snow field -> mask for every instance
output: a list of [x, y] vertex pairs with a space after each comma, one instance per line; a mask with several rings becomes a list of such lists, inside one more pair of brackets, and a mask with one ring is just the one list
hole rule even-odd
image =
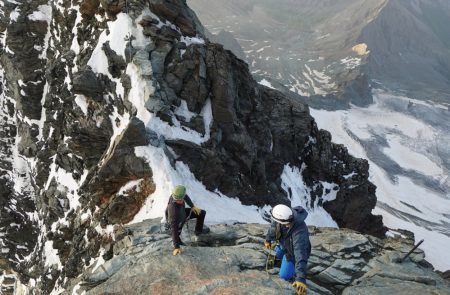
[[[380, 136], [386, 139], [388, 146], [382, 148], [382, 152], [391, 160], [406, 170], [413, 170], [421, 174], [432, 177], [437, 180], [449, 178], [448, 172], [440, 164], [433, 161], [434, 157], [430, 154], [424, 153], [422, 149], [418, 149], [417, 145], [428, 145], [433, 146], [438, 142], [434, 139], [439, 134], [434, 128], [415, 118], [402, 113], [391, 110], [387, 103], [391, 100], [404, 100], [408, 98], [395, 96], [379, 91], [374, 91], [374, 104], [365, 109], [353, 106], [350, 110], [327, 112], [329, 111], [311, 109], [311, 114], [316, 120], [319, 127], [331, 131], [333, 138], [333, 142], [345, 145], [353, 156], [368, 159], [367, 154], [360, 140], [370, 140], [376, 136]], [[425, 239], [424, 244], [420, 247], [425, 251], [427, 260], [433, 264], [436, 269], [445, 270], [450, 269], [450, 260], [441, 259], [448, 256], [447, 252], [450, 247], [450, 237], [441, 232], [438, 227], [431, 230], [428, 225], [424, 224], [421, 220], [436, 224], [443, 228], [449, 223], [450, 201], [448, 193], [441, 193], [422, 186], [406, 176], [396, 175], [393, 182], [391, 176], [369, 158], [370, 168], [370, 179], [377, 187], [377, 195], [378, 201], [404, 213], [403, 218], [394, 215], [378, 206], [374, 210], [374, 214], [381, 214], [385, 225], [393, 229], [402, 228], [414, 232], [416, 240]], [[419, 102], [430, 107], [441, 107]]]

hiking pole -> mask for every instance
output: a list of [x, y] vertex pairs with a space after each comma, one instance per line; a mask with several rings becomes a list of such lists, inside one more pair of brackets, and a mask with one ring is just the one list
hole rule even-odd
[[410, 250], [403, 258], [400, 262], [401, 263], [411, 254], [424, 242], [424, 239], [420, 240], [422, 241], [419, 241], [419, 243], [413, 247], [414, 248]]

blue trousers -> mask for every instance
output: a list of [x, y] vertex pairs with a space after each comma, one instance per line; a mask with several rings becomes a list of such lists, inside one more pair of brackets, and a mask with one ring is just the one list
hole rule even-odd
[[275, 254], [277, 259], [282, 259], [281, 265], [279, 273], [279, 277], [285, 280], [289, 280], [293, 278], [295, 274], [295, 265], [294, 261], [289, 261], [287, 260], [285, 254], [284, 256], [284, 251], [280, 245], [277, 245], [275, 249]]

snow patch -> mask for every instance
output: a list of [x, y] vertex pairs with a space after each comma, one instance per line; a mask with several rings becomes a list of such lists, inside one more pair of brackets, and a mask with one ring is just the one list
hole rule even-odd
[[77, 94], [76, 96], [75, 94], [75, 101], [78, 106], [79, 106], [83, 113], [87, 116], [87, 110], [88, 108], [86, 96]]
[[183, 42], [188, 46], [192, 44], [203, 44], [205, 43], [204, 39], [203, 39], [200, 37], [199, 36], [193, 37], [182, 36], [180, 40], [180, 42]]
[[53, 245], [53, 241], [46, 241], [44, 245], [44, 252], [45, 266], [48, 266], [57, 265], [59, 270], [63, 269], [62, 268], [62, 265], [56, 249], [54, 249]]
[[135, 154], [145, 159], [149, 164], [153, 172], [153, 180], [156, 186], [155, 192], [149, 196], [140, 211], [134, 218], [131, 223], [136, 223], [146, 219], [153, 218], [163, 217], [173, 187], [179, 184], [184, 184], [187, 188], [187, 193], [190, 197], [196, 206], [206, 210], [208, 213], [207, 223], [226, 223], [235, 221], [253, 223], [266, 223], [261, 215], [270, 208], [259, 208], [255, 206], [244, 206], [238, 199], [228, 197], [217, 190], [213, 192], [207, 190], [203, 184], [196, 179], [186, 164], [177, 161], [174, 168], [162, 149], [151, 146], [146, 147], [135, 147]]
[[258, 83], [260, 84], [267, 87], [273, 89], [277, 89], [273, 87], [271, 83], [267, 80], [265, 79], [263, 79], [259, 82]]
[[411, 147], [403, 145], [399, 136], [389, 135], [385, 137], [388, 141], [389, 147], [383, 149], [383, 152], [391, 159], [399, 164], [403, 168], [417, 171], [425, 175], [435, 176], [433, 177], [441, 176], [444, 172], [443, 168], [442, 168], [437, 164], [424, 155], [420, 153], [414, 151]]
[[[304, 166], [300, 169], [294, 166], [286, 165], [285, 166], [281, 175], [281, 185], [288, 195], [291, 201], [291, 207], [301, 206], [308, 212], [308, 216], [305, 221], [309, 225], [313, 225], [323, 227], [338, 227], [336, 223], [325, 209], [317, 204], [319, 200], [317, 197], [313, 205], [311, 198], [311, 189], [307, 187], [303, 180], [302, 171], [306, 168]], [[333, 200], [333, 191], [326, 196], [329, 200]], [[321, 183], [328, 185], [326, 183]]]
[[[345, 145], [353, 156], [364, 158], [368, 158], [363, 141], [378, 138], [384, 138], [390, 146], [379, 149], [392, 161], [405, 169], [416, 171], [424, 175], [430, 176], [437, 180], [447, 179], [449, 175], [447, 170], [435, 161], [432, 153], [440, 142], [437, 138], [439, 133], [432, 127], [413, 117], [391, 109], [389, 102], [402, 100], [404, 102], [410, 99], [396, 96], [380, 91], [374, 91], [374, 104], [365, 109], [353, 106], [348, 110], [330, 112], [321, 110], [310, 109], [311, 115], [315, 118], [319, 128], [329, 130], [333, 137], [333, 142]], [[427, 260], [440, 270], [446, 270], [450, 268], [450, 261], [444, 259], [450, 247], [450, 237], [446, 236], [445, 229], [450, 222], [450, 195], [446, 192], [441, 192], [424, 187], [421, 183], [402, 175], [390, 175], [370, 159], [369, 178], [377, 187], [377, 194], [378, 204], [373, 213], [382, 215], [384, 224], [390, 228], [402, 228], [414, 232], [417, 240], [426, 239], [421, 248], [426, 252]], [[387, 206], [397, 211], [386, 211]], [[439, 107], [427, 103], [427, 107]], [[344, 177], [351, 178], [352, 173]]]
[[337, 194], [339, 190], [339, 186], [337, 184], [320, 181], [323, 187], [322, 198], [323, 202], [326, 202], [335, 200], [337, 196]]
[[18, 18], [20, 15], [20, 9], [21, 8], [17, 7], [10, 13], [10, 22], [16, 22]]
[[172, 126], [152, 114], [146, 125], [146, 127], [154, 131], [160, 135], [162, 135], [167, 139], [171, 139], [175, 140], [179, 139], [189, 141], [194, 143], [199, 144], [203, 143], [209, 140], [210, 136], [210, 127], [213, 119], [212, 112], [211, 102], [208, 98], [201, 112], [202, 117], [203, 116], [205, 127], [205, 135], [202, 135], [198, 132], [181, 125], [179, 121], [174, 118], [173, 119], [174, 126]]
[[185, 100], [181, 100], [181, 103], [179, 107], [178, 106], [174, 113], [177, 115], [182, 117], [186, 119], [187, 123], [188, 122], [195, 116], [198, 115], [188, 110], [187, 102]]
[[28, 15], [28, 18], [33, 21], [45, 21], [49, 24], [50, 24], [52, 17], [52, 8], [48, 5], [39, 5], [38, 8], [38, 10], [33, 12], [32, 14]]
[[136, 188], [137, 193], [138, 192], [140, 191], [140, 187], [139, 186], [143, 179], [138, 179], [140, 180], [135, 180], [127, 182], [124, 186], [121, 187], [117, 194], [120, 195], [126, 195], [126, 191]]

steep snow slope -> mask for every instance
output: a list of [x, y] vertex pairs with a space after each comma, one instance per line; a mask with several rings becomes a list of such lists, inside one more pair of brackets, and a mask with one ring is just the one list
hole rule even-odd
[[370, 178], [377, 186], [378, 205], [374, 211], [383, 215], [385, 224], [391, 228], [403, 228], [414, 232], [416, 240], [425, 239], [421, 247], [425, 250], [427, 258], [437, 269], [446, 270], [450, 268], [450, 261], [442, 258], [446, 257], [450, 244], [450, 173], [449, 159], [450, 127], [449, 112], [444, 106], [427, 104], [419, 101], [397, 96], [381, 91], [375, 91], [374, 96], [375, 103], [366, 109], [353, 106], [350, 110], [330, 112], [321, 110], [310, 110], [320, 127], [330, 130], [335, 142], [345, 144], [353, 155], [370, 159]]

